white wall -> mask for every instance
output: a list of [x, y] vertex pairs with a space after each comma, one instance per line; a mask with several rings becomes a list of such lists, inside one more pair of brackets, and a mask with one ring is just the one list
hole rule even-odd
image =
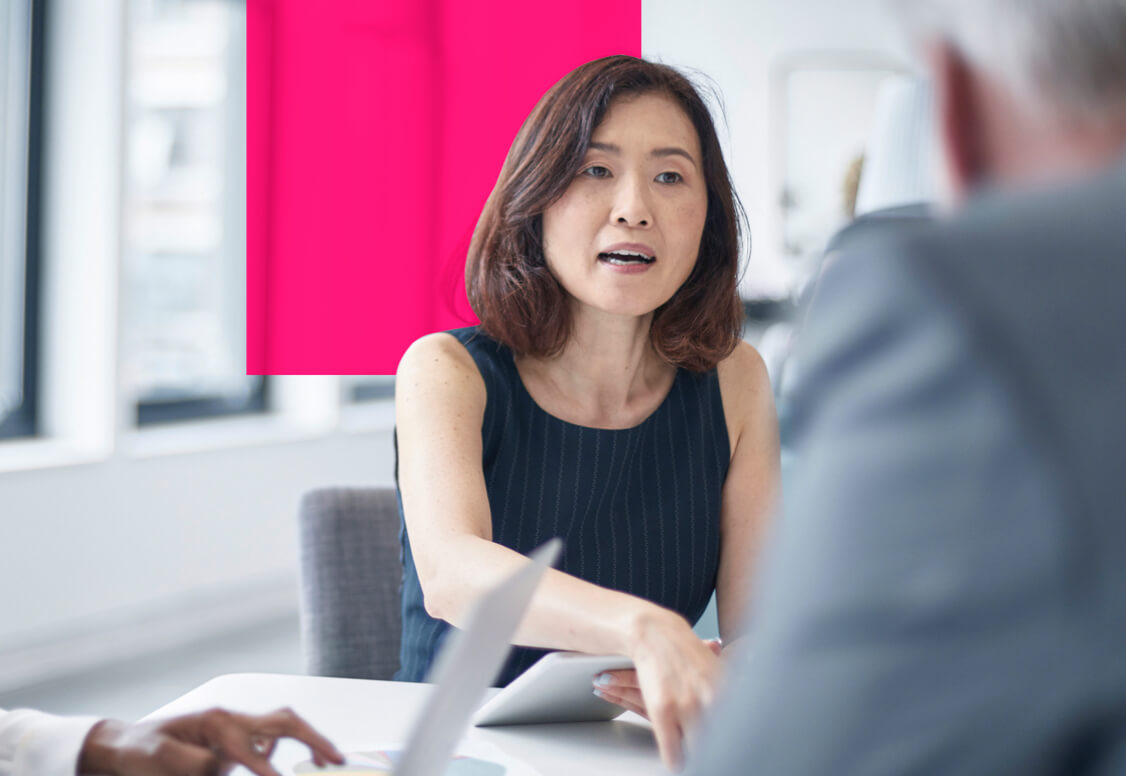
[[239, 590], [271, 581], [295, 590], [297, 503], [303, 491], [329, 484], [390, 485], [393, 465], [389, 432], [360, 434], [336, 434], [321, 438], [170, 455], [135, 457], [122, 453], [100, 462], [1, 474], [3, 537], [0, 549], [0, 644], [10, 648], [95, 624], [100, 616], [119, 620], [155, 614], [168, 600], [183, 603], [192, 595], [211, 596], [221, 589], [237, 595]]
[[[697, 0], [689, 4], [678, 0], [643, 0], [642, 56], [701, 71], [715, 80], [725, 101], [729, 131], [724, 150], [738, 191], [748, 213], [752, 237], [752, 253], [743, 286], [744, 294], [759, 296], [783, 287], [793, 268], [776, 253], [780, 241], [776, 181], [770, 180], [778, 161], [771, 158], [770, 71], [787, 57], [803, 52], [834, 52], [867, 53], [905, 62], [904, 41], [883, 0]], [[827, 126], [834, 119], [826, 113]]]

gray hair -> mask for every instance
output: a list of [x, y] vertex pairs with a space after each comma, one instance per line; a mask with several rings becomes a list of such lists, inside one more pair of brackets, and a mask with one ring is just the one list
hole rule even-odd
[[947, 38], [973, 64], [995, 75], [1032, 109], [1051, 112], [1062, 119], [1097, 122], [1126, 118], [1126, 0], [895, 0], [897, 5], [917, 34]]

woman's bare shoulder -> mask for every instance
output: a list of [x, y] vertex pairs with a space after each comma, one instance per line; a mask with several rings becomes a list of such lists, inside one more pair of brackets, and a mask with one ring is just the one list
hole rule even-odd
[[721, 396], [734, 449], [745, 428], [760, 425], [757, 421], [764, 415], [772, 416], [774, 411], [772, 390], [768, 373], [762, 357], [754, 347], [745, 341], [741, 341], [734, 351], [717, 365]]
[[412, 343], [401, 358], [396, 375], [396, 399], [420, 396], [431, 400], [439, 398], [470, 399], [484, 399], [485, 385], [473, 358], [463, 344], [446, 331], [426, 335]]
[[770, 390], [770, 382], [765, 363], [755, 347], [741, 339], [734, 351], [716, 366], [722, 392], [733, 396]]

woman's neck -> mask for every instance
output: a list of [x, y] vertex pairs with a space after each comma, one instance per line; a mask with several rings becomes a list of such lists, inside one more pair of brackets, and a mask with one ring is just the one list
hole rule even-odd
[[575, 314], [572, 319], [571, 334], [562, 352], [551, 359], [519, 358], [518, 367], [526, 387], [540, 406], [551, 414], [581, 425], [605, 428], [626, 428], [637, 424], [652, 412], [668, 392], [677, 370], [657, 355], [650, 341], [651, 314], [643, 316], [616, 316], [601, 314]]

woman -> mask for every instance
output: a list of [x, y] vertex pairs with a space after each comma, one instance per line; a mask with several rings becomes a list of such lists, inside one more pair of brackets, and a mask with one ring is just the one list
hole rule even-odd
[[[518, 645], [630, 655], [636, 666], [635, 681], [599, 689], [609, 698], [649, 712], [666, 763], [678, 761], [682, 732], [712, 695], [719, 659], [690, 629], [716, 590], [721, 634], [730, 639], [744, 604], [758, 536], [778, 490], [777, 429], [766, 372], [754, 348], [740, 341], [741, 307], [737, 294], [739, 211], [709, 112], [691, 84], [672, 68], [617, 55], [591, 62], [566, 75], [539, 102], [516, 137], [474, 234], [466, 266], [469, 298], [482, 326], [426, 336], [412, 345], [399, 365], [396, 396], [398, 475], [404, 524], [403, 638], [399, 678], [420, 681], [449, 625], [461, 622], [473, 600], [524, 562], [523, 554], [556, 534], [565, 540], [559, 570], [548, 572], [516, 637]], [[500, 678], [506, 684], [543, 654], [539, 650], [516, 649]]]

